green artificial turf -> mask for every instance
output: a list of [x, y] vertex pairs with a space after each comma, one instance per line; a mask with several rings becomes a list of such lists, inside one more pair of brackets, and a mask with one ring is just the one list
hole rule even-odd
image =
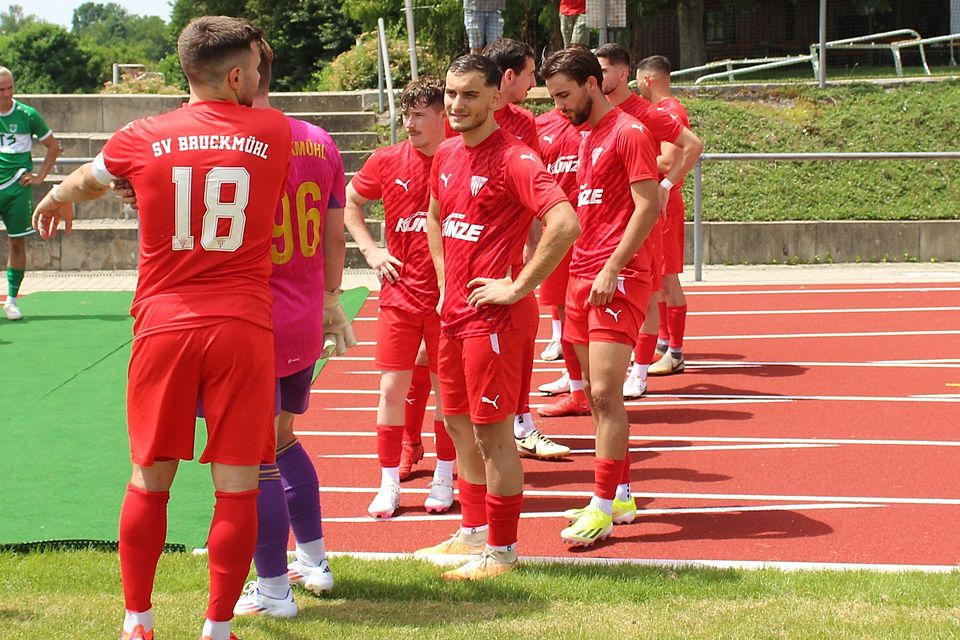
[[[0, 322], [0, 353], [4, 373], [0, 393], [0, 442], [4, 442], [3, 468], [5, 481], [0, 496], [0, 544], [77, 539], [115, 542], [120, 505], [130, 470], [125, 418], [126, 374], [132, 336], [132, 321], [128, 313], [132, 292], [53, 292], [33, 294], [22, 299], [21, 306], [27, 316], [21, 322]], [[180, 467], [169, 505], [168, 542], [191, 548], [204, 545], [213, 503], [212, 486], [206, 466], [185, 462]], [[360, 288], [345, 292], [342, 302], [348, 317], [354, 317], [370, 291]], [[204, 435], [202, 421], [197, 429], [197, 452], [201, 451]]]

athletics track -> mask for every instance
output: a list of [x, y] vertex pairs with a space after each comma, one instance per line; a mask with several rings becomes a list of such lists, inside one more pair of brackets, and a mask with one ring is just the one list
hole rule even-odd
[[[633, 489], [643, 510], [632, 524], [616, 527], [612, 538], [587, 550], [571, 550], [559, 540], [563, 509], [585, 504], [592, 492], [593, 437], [590, 417], [537, 419], [541, 431], [575, 450], [570, 459], [552, 462], [525, 460], [526, 490], [519, 544], [522, 557], [618, 559], [641, 562], [678, 561], [723, 566], [876, 566], [950, 570], [960, 559], [954, 540], [960, 511], [960, 286], [949, 284], [701, 285], [689, 288], [685, 374], [651, 379], [647, 397], [628, 403], [633, 457]], [[343, 552], [406, 553], [448, 537], [459, 523], [458, 508], [443, 516], [428, 516], [422, 507], [435, 460], [427, 457], [404, 484], [399, 515], [390, 521], [372, 521], [365, 510], [379, 483], [374, 437], [378, 378], [373, 362], [377, 292], [363, 306], [353, 326], [360, 344], [345, 357], [332, 359], [315, 382], [310, 411], [297, 422], [298, 435], [318, 464], [328, 548]], [[557, 378], [562, 364], [536, 361], [533, 387]], [[433, 452], [430, 404], [424, 430], [426, 451]], [[543, 347], [550, 320], [542, 318], [537, 354]], [[534, 408], [551, 401], [534, 392], [530, 402]]]

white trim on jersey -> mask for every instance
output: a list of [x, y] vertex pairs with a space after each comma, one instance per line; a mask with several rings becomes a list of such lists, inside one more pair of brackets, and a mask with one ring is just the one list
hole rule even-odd
[[91, 168], [93, 177], [99, 182], [104, 185], [109, 185], [110, 183], [118, 178], [109, 172], [106, 167], [102, 152], [99, 152], [93, 161]]

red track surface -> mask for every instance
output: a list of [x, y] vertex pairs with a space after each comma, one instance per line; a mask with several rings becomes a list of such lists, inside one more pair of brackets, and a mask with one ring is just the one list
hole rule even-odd
[[[628, 406], [632, 434], [634, 491], [644, 509], [633, 524], [616, 527], [613, 537], [589, 550], [570, 550], [558, 538], [565, 521], [551, 514], [586, 503], [593, 487], [592, 423], [589, 418], [537, 419], [541, 431], [581, 452], [561, 462], [524, 461], [527, 492], [520, 532], [522, 555], [689, 560], [948, 565], [960, 561], [955, 539], [960, 508], [960, 386], [960, 357], [960, 286], [936, 285], [863, 285], [698, 287], [689, 292], [685, 374], [651, 379], [649, 396]], [[360, 346], [349, 353], [369, 360], [331, 360], [314, 386], [339, 393], [314, 393], [310, 411], [297, 422], [300, 439], [318, 462], [327, 544], [337, 551], [409, 552], [447, 537], [458, 525], [456, 506], [449, 517], [427, 517], [421, 505], [433, 470], [432, 458], [423, 461], [405, 487], [398, 518], [381, 523], [366, 518], [366, 507], [380, 481], [374, 435], [378, 377], [372, 373], [374, 346]], [[536, 362], [533, 388], [558, 376], [560, 364]], [[361, 320], [353, 324], [359, 341], [373, 342], [375, 322]], [[376, 300], [367, 301], [359, 317], [375, 317]], [[793, 334], [869, 334], [865, 335], [797, 337]], [[908, 361], [913, 365], [878, 366], [877, 362]], [[549, 336], [549, 320], [542, 320], [541, 337]], [[535, 393], [532, 405], [550, 402]], [[750, 312], [779, 310], [785, 313], [758, 315]], [[336, 488], [361, 488], [361, 494]], [[830, 309], [833, 313], [796, 313]], [[904, 335], [869, 335], [903, 331]], [[364, 453], [362, 458], [336, 457]], [[430, 452], [433, 438], [424, 438]]]

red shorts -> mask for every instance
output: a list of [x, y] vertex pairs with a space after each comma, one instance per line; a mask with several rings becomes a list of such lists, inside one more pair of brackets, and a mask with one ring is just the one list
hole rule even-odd
[[127, 405], [128, 429], [133, 463], [146, 467], [158, 460], [192, 459], [194, 455], [194, 437], [198, 400], [202, 397], [208, 441], [200, 457], [200, 463], [214, 462], [242, 466], [273, 462], [275, 455], [274, 411], [275, 407], [274, 344], [272, 331], [241, 320], [227, 320], [207, 327], [162, 332], [135, 339], [128, 371]]
[[390, 371], [406, 371], [414, 369], [421, 341], [425, 341], [430, 371], [435, 373], [437, 369], [440, 328], [440, 319], [436, 311], [425, 315], [416, 314], [393, 306], [386, 306], [379, 309], [376, 340], [377, 340], [375, 362], [379, 369]]
[[533, 358], [536, 325], [487, 335], [459, 339], [441, 336], [439, 354], [440, 361], [439, 376], [441, 400], [445, 415], [469, 415], [474, 424], [490, 424], [500, 422], [517, 410], [524, 371]]
[[657, 292], [661, 289], [664, 258], [663, 235], [663, 230], [665, 223], [663, 216], [658, 216], [657, 221], [645, 241], [650, 248], [651, 261], [650, 265], [651, 279], [651, 292]]
[[634, 345], [645, 316], [651, 293], [650, 283], [642, 280], [630, 278], [621, 278], [612, 300], [606, 305], [598, 306], [592, 305], [588, 302], [593, 279], [571, 276], [568, 288], [565, 309], [566, 317], [563, 330], [563, 338], [574, 344], [587, 344], [591, 342], [612, 342]]
[[540, 287], [540, 304], [550, 306], [559, 306], [564, 304], [567, 285], [569, 278], [569, 266], [572, 255], [572, 248], [571, 248], [554, 271], [545, 278]]
[[672, 190], [668, 202], [666, 219], [662, 225], [663, 269], [663, 274], [678, 274], [683, 272], [685, 245], [685, 204], [680, 190]]

